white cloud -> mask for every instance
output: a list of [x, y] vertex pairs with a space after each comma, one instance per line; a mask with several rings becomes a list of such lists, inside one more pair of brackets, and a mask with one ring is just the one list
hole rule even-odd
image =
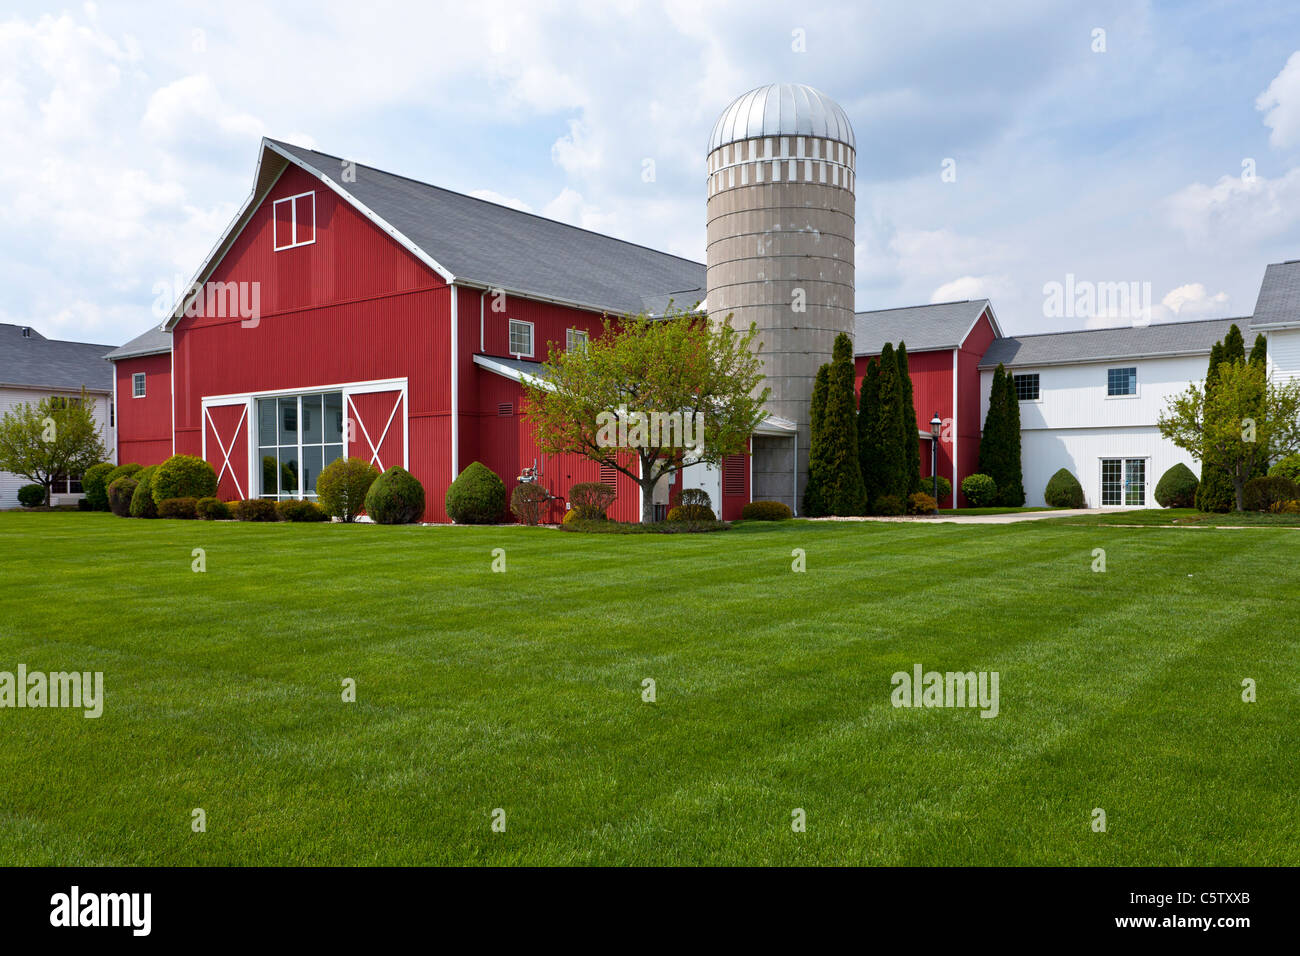
[[218, 91], [211, 77], [206, 74], [196, 74], [182, 78], [155, 91], [150, 98], [141, 121], [143, 131], [155, 141], [173, 146], [195, 146], [210, 149], [215, 136], [243, 145], [257, 141], [263, 133], [263, 122], [250, 114], [230, 107]]
[[1275, 180], [1256, 175], [1253, 179], [1225, 175], [1212, 185], [1193, 183], [1168, 198], [1167, 207], [1171, 222], [1191, 239], [1222, 244], [1228, 242], [1253, 242], [1281, 234], [1300, 222], [1300, 168], [1295, 168]]
[[993, 275], [973, 276], [967, 275], [943, 284], [934, 290], [930, 297], [930, 302], [935, 303], [984, 298], [996, 299], [1000, 294], [1004, 294], [1011, 286], [1011, 279], [1005, 275]]
[[517, 198], [505, 195], [489, 189], [476, 189], [469, 192], [471, 196], [521, 211], [526, 212], [533, 212], [532, 207], [527, 203]]
[[1213, 317], [1224, 314], [1229, 298], [1225, 292], [1221, 291], [1213, 295], [1208, 295], [1205, 286], [1199, 282], [1180, 286], [1171, 290], [1162, 298], [1161, 303], [1167, 310], [1180, 318]]
[[1271, 129], [1270, 144], [1278, 148], [1286, 148], [1300, 144], [1300, 50], [1291, 55], [1283, 68], [1256, 100], [1256, 109], [1266, 112], [1263, 123]]

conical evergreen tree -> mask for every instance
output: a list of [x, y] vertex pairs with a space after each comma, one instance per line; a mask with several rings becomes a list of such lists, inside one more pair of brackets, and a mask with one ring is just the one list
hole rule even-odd
[[999, 364], [993, 373], [989, 397], [989, 404], [980, 441], [978, 460], [978, 472], [992, 477], [996, 483], [1005, 470], [1004, 464], [1005, 452], [1003, 443], [1006, 395], [1005, 382], [1007, 378], [1003, 365]]
[[864, 511], [865, 495], [858, 446], [857, 404], [854, 387], [854, 370], [852, 340], [842, 332], [836, 337], [830, 369], [825, 408], [821, 423], [822, 445], [822, 492], [827, 513], [839, 516], [859, 515]]
[[880, 483], [880, 494], [906, 498], [909, 481], [906, 465], [907, 448], [903, 427], [904, 390], [894, 349], [891, 343], [885, 343], [880, 358], [878, 424], [878, 471]]
[[[1226, 469], [1203, 463], [1195, 501], [1198, 510], [1209, 512], [1226, 512], [1235, 509], [1235, 487]], [[1204, 389], [1207, 398], [1218, 384], [1220, 365], [1244, 357], [1244, 341], [1238, 328], [1233, 324], [1224, 340], [1215, 344], [1211, 350]]]
[[858, 426], [859, 457], [863, 478], [867, 511], [881, 493], [879, 437], [879, 363], [873, 358], [868, 361], [862, 382], [859, 401]]
[[831, 366], [823, 363], [816, 376], [811, 399], [810, 416], [810, 434], [809, 465], [807, 481], [804, 491], [803, 514], [809, 517], [819, 517], [827, 514], [823, 487], [824, 481], [824, 443], [822, 433], [829, 387]]
[[1262, 368], [1267, 368], [1267, 342], [1263, 334], [1257, 334], [1249, 356], [1249, 362], [1252, 364]]
[[1020, 507], [1024, 505], [1026, 498], [1023, 482], [1019, 401], [1015, 391], [1014, 376], [1006, 373], [1003, 378], [1004, 398], [1002, 404], [1002, 474], [994, 477], [997, 483], [999, 502], [1007, 507]]
[[920, 463], [919, 432], [914, 400], [913, 384], [910, 376], [909, 365], [905, 342], [900, 340], [896, 353], [900, 377], [903, 387], [903, 401], [902, 414], [907, 456], [904, 462], [907, 479], [907, 495], [913, 494], [920, 490]]

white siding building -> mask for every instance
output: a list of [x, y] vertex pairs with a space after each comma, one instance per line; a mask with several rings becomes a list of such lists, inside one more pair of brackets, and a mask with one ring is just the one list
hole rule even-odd
[[[0, 415], [23, 403], [36, 403], [50, 396], [61, 396], [80, 399], [82, 387], [95, 402], [94, 416], [111, 459], [116, 447], [115, 409], [113, 405], [112, 366], [103, 357], [113, 346], [48, 340], [29, 327], [0, 324]], [[29, 480], [6, 472], [0, 472], [0, 509], [19, 507], [16, 491]], [[72, 504], [82, 497], [79, 476], [70, 476], [52, 489], [51, 504]]]

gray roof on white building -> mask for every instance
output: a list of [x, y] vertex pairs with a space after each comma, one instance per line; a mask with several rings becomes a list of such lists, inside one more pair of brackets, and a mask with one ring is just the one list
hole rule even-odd
[[123, 345], [107, 353], [104, 357], [112, 362], [121, 359], [145, 355], [167, 353], [171, 348], [171, 333], [155, 325], [147, 331], [129, 341]]
[[267, 143], [330, 180], [397, 230], [461, 282], [620, 314], [663, 313], [671, 299], [677, 308], [690, 309], [704, 298], [706, 265], [547, 218], [359, 164], [355, 165], [355, 180], [341, 181], [342, 158], [270, 139]]
[[1007, 367], [1026, 368], [1037, 366], [1083, 363], [1209, 353], [1213, 345], [1224, 338], [1233, 322], [1244, 330], [1249, 318], [1225, 318], [1184, 322], [1156, 323], [1148, 325], [1061, 332], [999, 338], [991, 344], [980, 363], [979, 368], [994, 368], [1000, 363]]
[[[104, 392], [112, 391], [113, 367], [102, 359], [111, 346], [47, 339], [34, 329], [18, 325], [0, 324], [0, 386], [19, 387], [65, 391], [79, 391], [83, 386], [91, 391]], [[24, 327], [28, 329], [28, 336], [23, 334]]]
[[[855, 313], [855, 355], [878, 355], [886, 343], [905, 342], [909, 352], [957, 348], [989, 305], [988, 298]], [[994, 322], [994, 333], [1000, 332]]]
[[1285, 324], [1300, 324], [1300, 260], [1292, 260], [1267, 266], [1250, 324], [1252, 328], [1275, 326]]

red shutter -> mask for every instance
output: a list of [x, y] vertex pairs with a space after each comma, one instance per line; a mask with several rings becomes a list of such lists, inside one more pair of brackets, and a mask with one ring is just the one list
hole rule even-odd
[[747, 462], [745, 455], [734, 455], [724, 458], [723, 477], [723, 493], [727, 495], [745, 495]]

